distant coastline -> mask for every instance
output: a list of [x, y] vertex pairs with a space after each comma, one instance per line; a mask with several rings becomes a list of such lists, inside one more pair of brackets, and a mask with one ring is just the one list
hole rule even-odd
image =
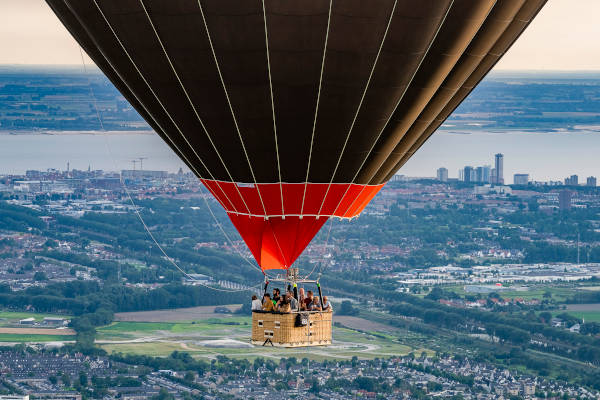
[[52, 130], [44, 131], [37, 130], [33, 131], [7, 130], [0, 130], [0, 135], [25, 136], [39, 135], [54, 136], [84, 135], [154, 135], [156, 132], [149, 130], [112, 130], [108, 131], [94, 130], [70, 131], [56, 131]]
[[584, 134], [596, 133], [600, 134], [600, 125], [579, 125], [571, 127], [564, 127], [548, 128], [548, 127], [536, 129], [514, 128], [505, 128], [505, 129], [493, 127], [487, 128], [486, 127], [465, 129], [450, 125], [451, 126], [443, 126], [438, 128], [437, 132], [450, 134], [467, 135], [476, 133], [501, 134], [513, 133], [532, 134], [575, 134], [579, 133]]

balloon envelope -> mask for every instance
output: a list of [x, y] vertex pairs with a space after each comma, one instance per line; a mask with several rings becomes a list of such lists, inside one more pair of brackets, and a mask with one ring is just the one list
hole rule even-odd
[[329, 217], [351, 218], [359, 215], [372, 198], [450, 114], [504, 54], [546, 2], [543, 0], [154, 0], [46, 0], [49, 5], [78, 42], [126, 98], [207, 187], [224, 208], [262, 268], [289, 268]]

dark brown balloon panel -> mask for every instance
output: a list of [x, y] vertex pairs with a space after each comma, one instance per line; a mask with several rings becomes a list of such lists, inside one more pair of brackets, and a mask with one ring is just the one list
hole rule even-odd
[[357, 216], [387, 180], [414, 154], [506, 52], [546, 2], [543, 0], [120, 0], [46, 0], [49, 5], [86, 52], [161, 137], [201, 180], [221, 203], [264, 269], [289, 267], [330, 215], [348, 218]]

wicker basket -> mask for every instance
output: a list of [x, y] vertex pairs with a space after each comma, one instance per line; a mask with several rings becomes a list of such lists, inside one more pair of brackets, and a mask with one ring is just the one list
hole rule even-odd
[[306, 326], [296, 327], [295, 324], [298, 312], [284, 313], [276, 313], [255, 311], [252, 315], [252, 343], [256, 345], [270, 345], [282, 347], [295, 347], [327, 345], [331, 344], [332, 332], [332, 312], [308, 312], [308, 323]]

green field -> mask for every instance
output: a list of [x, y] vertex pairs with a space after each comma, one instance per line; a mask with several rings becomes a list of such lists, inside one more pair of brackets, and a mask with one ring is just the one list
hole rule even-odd
[[600, 310], [596, 311], [579, 311], [565, 310], [556, 311], [552, 312], [553, 316], [560, 315], [558, 314], [566, 313], [575, 317], [583, 320], [587, 323], [592, 322], [600, 322]]
[[[579, 291], [585, 288], [574, 285], [565, 285], [563, 284], [559, 286], [537, 285], [522, 285], [528, 287], [528, 289], [524, 291], [518, 290], [511, 290], [510, 286], [504, 286], [504, 290], [498, 290], [497, 293], [503, 298], [521, 298], [526, 300], [537, 299], [541, 301], [545, 299], [544, 295], [549, 292], [552, 296], [553, 301], [562, 302], [574, 295]], [[478, 294], [464, 291], [464, 285], [453, 285], [445, 287], [445, 289], [453, 291], [461, 296], [475, 296]], [[480, 293], [481, 298], [486, 298], [489, 293]]]
[[[218, 355], [225, 355], [229, 357], [252, 359], [258, 357], [278, 358], [283, 357], [308, 357], [315, 360], [335, 359], [348, 359], [354, 356], [362, 358], [388, 357], [402, 355], [413, 351], [421, 353], [422, 349], [414, 349], [399, 342], [395, 336], [388, 334], [361, 332], [351, 329], [334, 327], [332, 346], [286, 349], [269, 347], [249, 346], [251, 327], [249, 317], [236, 317], [224, 319], [212, 319], [188, 323], [117, 322], [99, 329], [98, 342], [105, 351], [160, 356], [165, 356], [175, 351], [186, 351], [196, 357], [213, 359]], [[218, 339], [231, 339], [244, 347], [211, 347], [211, 341]], [[230, 321], [240, 323], [242, 325], [229, 325]]]
[[54, 335], [32, 334], [8, 334], [0, 333], [0, 342], [5, 342], [12, 343], [16, 342], [20, 343], [35, 342], [41, 342], [70, 341], [75, 340], [75, 336], [67, 335]]
[[68, 319], [72, 316], [66, 315], [51, 314], [41, 313], [19, 312], [10, 311], [6, 310], [0, 310], [0, 319], [4, 319], [12, 321], [17, 320], [35, 317], [36, 321], [42, 321], [45, 317], [63, 318]]
[[107, 326], [98, 329], [98, 340], [116, 340], [131, 339], [150, 336], [155, 336], [169, 338], [187, 338], [192, 337], [197, 339], [238, 336], [249, 330], [251, 321], [249, 317], [234, 317], [236, 318], [218, 319], [214, 318], [196, 322], [178, 322], [174, 323], [168, 322], [115, 322]]

